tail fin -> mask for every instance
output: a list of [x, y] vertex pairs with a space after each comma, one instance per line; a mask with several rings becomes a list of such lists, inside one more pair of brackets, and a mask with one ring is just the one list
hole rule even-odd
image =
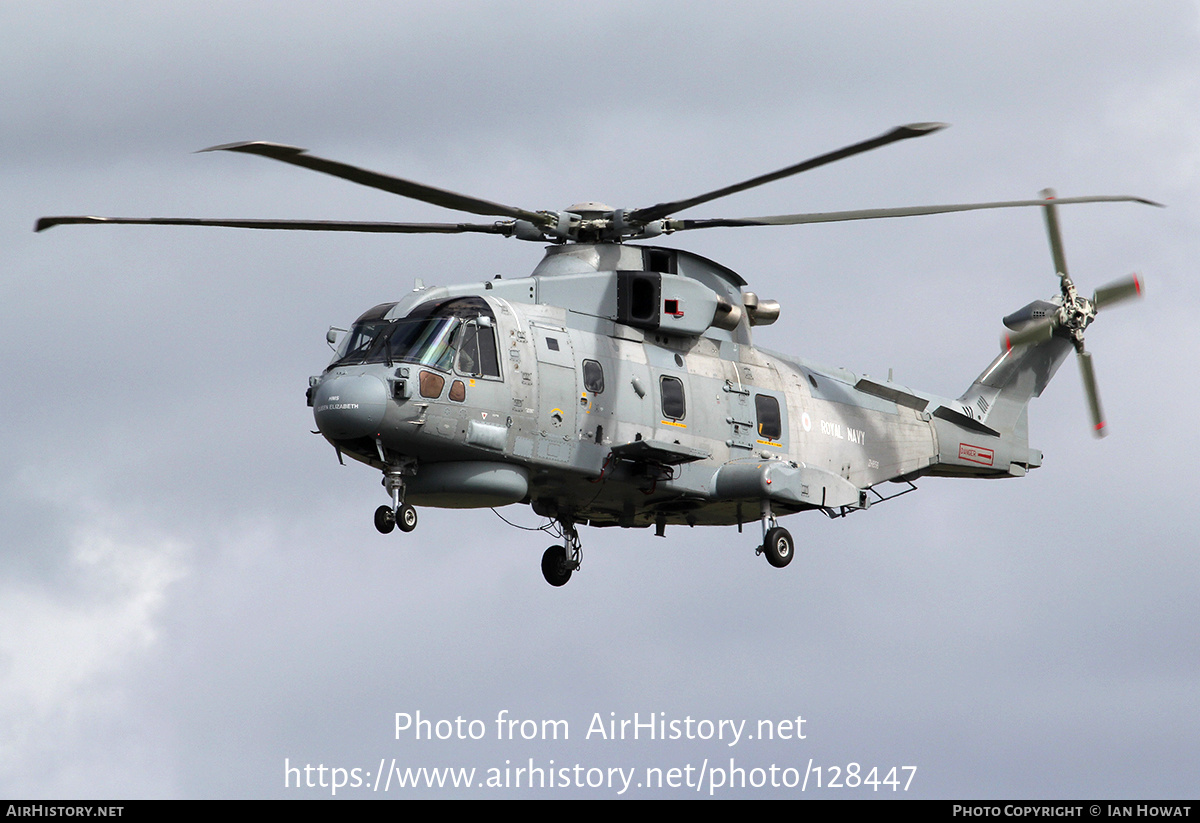
[[[1040, 395], [1073, 348], [1072, 340], [1059, 335], [1048, 335], [1034, 342], [1022, 342], [1006, 348], [977, 378], [955, 404], [943, 404], [932, 411], [939, 455], [925, 473], [935, 476], [988, 477], [1020, 476], [1041, 464], [1041, 452], [1029, 448], [1027, 408], [1030, 400]], [[1057, 310], [1056, 304], [1038, 301], [1005, 319], [1006, 323], [1019, 327], [1043, 313]]]
[[1142, 295], [1142, 281], [1134, 274], [1098, 289], [1090, 300], [1080, 294], [1068, 274], [1057, 215], [1055, 193], [1050, 188], [1042, 191], [1044, 213], [1053, 260], [1061, 291], [1052, 301], [1036, 301], [1003, 319], [1010, 332], [1003, 337], [1004, 350], [959, 399], [957, 408], [942, 405], [932, 412], [938, 444], [938, 455], [928, 473], [957, 476], [990, 476], [1023, 475], [1027, 469], [1041, 464], [1041, 453], [1028, 448], [1027, 406], [1032, 397], [1039, 396], [1073, 348], [1079, 361], [1095, 434], [1102, 437], [1106, 432], [1091, 357], [1084, 347], [1084, 333], [1100, 308]]
[[[970, 416], [999, 433], [1013, 433], [1032, 398], [1040, 395], [1073, 348], [1072, 342], [1064, 337], [1048, 335], [1039, 342], [1007, 346], [976, 379], [968, 390], [959, 398], [959, 402], [970, 409]], [[1052, 316], [1058, 307], [1047, 301], [1036, 301], [1004, 319], [1005, 325], [1011, 328], [1040, 321], [1042, 317]]]

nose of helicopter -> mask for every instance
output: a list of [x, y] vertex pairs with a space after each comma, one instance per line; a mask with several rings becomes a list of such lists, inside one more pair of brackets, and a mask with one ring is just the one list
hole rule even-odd
[[372, 375], [344, 375], [327, 379], [317, 386], [313, 396], [313, 410], [318, 429], [330, 439], [351, 439], [375, 434], [384, 417], [387, 401], [387, 391], [383, 381]]

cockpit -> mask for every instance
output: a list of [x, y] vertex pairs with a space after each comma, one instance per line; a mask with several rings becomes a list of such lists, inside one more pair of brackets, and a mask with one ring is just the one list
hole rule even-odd
[[378, 305], [360, 317], [338, 347], [330, 367], [371, 363], [412, 363], [447, 372], [454, 370], [465, 375], [501, 379], [501, 374], [496, 345], [495, 315], [485, 300], [477, 297], [465, 297], [442, 301], [432, 301], [417, 306], [404, 318], [390, 320], [385, 317], [396, 303]]

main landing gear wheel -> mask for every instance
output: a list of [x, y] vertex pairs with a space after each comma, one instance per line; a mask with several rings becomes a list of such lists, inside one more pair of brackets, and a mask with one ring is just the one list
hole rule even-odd
[[401, 531], [406, 533], [413, 531], [416, 527], [418, 519], [416, 511], [414, 507], [408, 504], [403, 504], [395, 516], [395, 522]]
[[543, 555], [541, 565], [543, 576], [550, 585], [557, 587], [564, 585], [568, 582], [572, 574], [572, 570], [567, 564], [566, 547], [554, 545], [548, 548]]
[[[385, 534], [392, 532], [396, 524], [395, 514], [391, 506], [382, 505], [375, 511], [374, 518], [374, 522], [375, 526], [380, 533]], [[411, 530], [411, 527], [406, 529], [401, 525], [402, 530]], [[415, 514], [414, 516], [414, 527], [415, 525]]]
[[794, 543], [790, 533], [783, 527], [772, 527], [766, 533], [762, 549], [770, 565], [777, 568], [783, 568], [790, 563], [794, 555]]

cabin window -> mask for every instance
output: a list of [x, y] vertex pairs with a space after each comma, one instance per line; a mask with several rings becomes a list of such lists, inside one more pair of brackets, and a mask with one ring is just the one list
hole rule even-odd
[[755, 401], [757, 420], [757, 428], [759, 436], [772, 440], [779, 440], [782, 432], [780, 409], [778, 399], [768, 395], [756, 394]]
[[598, 361], [586, 359], [583, 362], [583, 379], [586, 390], [594, 394], [602, 393], [604, 389], [604, 377], [602, 365]]
[[664, 417], [677, 420], [685, 418], [685, 400], [683, 384], [679, 378], [663, 376], [660, 381], [662, 412]]

